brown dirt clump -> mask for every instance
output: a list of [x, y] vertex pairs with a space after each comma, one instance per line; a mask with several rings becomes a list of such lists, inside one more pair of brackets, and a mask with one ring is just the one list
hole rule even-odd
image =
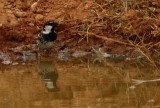
[[128, 1], [112, 0], [108, 1], [104, 0], [98, 0], [96, 1], [90, 0], [85, 1], [79, 0], [32, 0], [0, 0], [0, 10], [1, 15], [0, 22], [0, 42], [4, 44], [0, 45], [1, 49], [14, 47], [19, 45], [30, 44], [35, 43], [35, 39], [42, 26], [46, 21], [51, 20], [58, 22], [59, 26], [57, 27], [58, 35], [57, 45], [59, 49], [63, 46], [84, 50], [91, 50], [92, 46], [97, 48], [101, 47], [105, 48], [108, 52], [117, 53], [126, 53], [131, 52], [138, 48], [142, 50], [154, 50], [159, 51], [160, 49], [160, 5], [158, 0], [152, 0]]

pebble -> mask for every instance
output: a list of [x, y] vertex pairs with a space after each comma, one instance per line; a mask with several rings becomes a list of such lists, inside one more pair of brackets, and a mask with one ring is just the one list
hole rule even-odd
[[44, 19], [44, 16], [40, 14], [37, 14], [35, 17], [36, 22], [37, 21], [40, 21]]
[[18, 65], [20, 63], [16, 62], [13, 62], [12, 65]]
[[19, 18], [23, 18], [27, 17], [27, 13], [25, 12], [20, 12], [16, 11], [18, 12], [14, 12], [14, 15]]
[[5, 60], [7, 61], [3, 61], [2, 64], [8, 65], [12, 63], [10, 60]]

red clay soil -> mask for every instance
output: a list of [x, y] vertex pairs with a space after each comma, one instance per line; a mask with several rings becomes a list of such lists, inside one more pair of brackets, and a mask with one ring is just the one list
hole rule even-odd
[[58, 35], [58, 39], [56, 43], [59, 49], [64, 46], [72, 49], [89, 50], [93, 47], [97, 48], [102, 47], [106, 49], [106, 51], [113, 53], [125, 53], [132, 52], [134, 49], [139, 48], [142, 50], [149, 50], [149, 51], [154, 49], [158, 51], [160, 50], [160, 4], [159, 0], [141, 0], [137, 2], [128, 2], [127, 5], [120, 0], [109, 0], [111, 1], [102, 0], [47, 0], [0, 0], [0, 15], [1, 13], [0, 22], [0, 43], [1, 50], [9, 50], [7, 49], [23, 45], [34, 44], [38, 33], [39, 33], [42, 28], [42, 25], [47, 21], [52, 20], [59, 23], [59, 25], [57, 28]]

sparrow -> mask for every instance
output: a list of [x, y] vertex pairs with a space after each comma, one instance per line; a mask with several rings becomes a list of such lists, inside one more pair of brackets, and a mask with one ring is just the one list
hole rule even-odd
[[55, 28], [58, 24], [58, 23], [51, 21], [49, 21], [45, 23], [43, 27], [43, 30], [39, 33], [37, 41], [38, 48], [41, 49], [49, 49], [53, 47], [54, 43], [54, 42], [57, 38], [57, 34], [55, 30]]

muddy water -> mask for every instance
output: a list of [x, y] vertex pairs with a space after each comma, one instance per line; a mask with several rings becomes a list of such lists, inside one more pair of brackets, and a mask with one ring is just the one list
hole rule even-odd
[[142, 81], [147, 81], [160, 78], [154, 73], [156, 72], [155, 68], [151, 66], [140, 61], [136, 62], [132, 61], [113, 61], [109, 60], [101, 61], [96, 61], [86, 58], [84, 59], [78, 58], [71, 60], [65, 61], [61, 61], [53, 59], [49, 59], [35, 61], [25, 62], [20, 62], [16, 65], [7, 65], [1, 64], [0, 69], [0, 108], [151, 108], [160, 108], [160, 86], [158, 81], [145, 82], [139, 83], [134, 83], [132, 79], [136, 79], [135, 82]]

